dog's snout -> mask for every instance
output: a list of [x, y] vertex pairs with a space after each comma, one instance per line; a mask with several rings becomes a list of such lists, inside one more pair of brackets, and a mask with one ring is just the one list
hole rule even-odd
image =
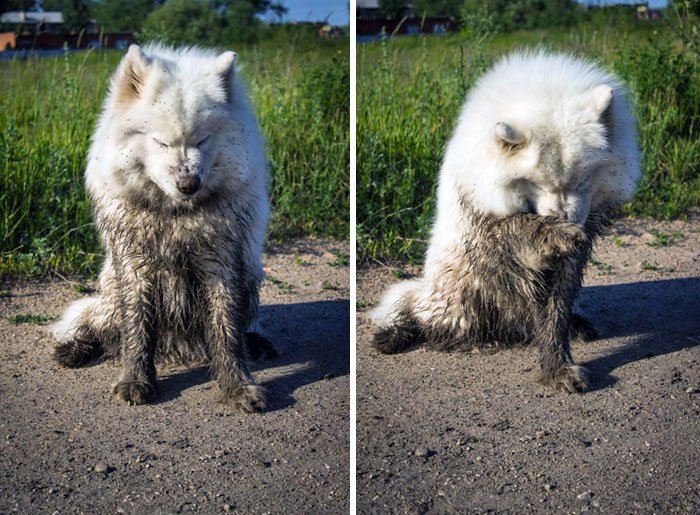
[[182, 175], [176, 179], [176, 185], [179, 191], [184, 194], [189, 195], [196, 193], [199, 189], [201, 185], [201, 180], [199, 175], [186, 175]]

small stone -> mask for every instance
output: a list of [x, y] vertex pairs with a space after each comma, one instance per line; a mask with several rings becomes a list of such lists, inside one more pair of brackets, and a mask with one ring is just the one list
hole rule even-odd
[[230, 512], [232, 508], [230, 504], [229, 505], [228, 503], [223, 505], [223, 510], [226, 512]]
[[688, 387], [685, 391], [687, 394], [691, 394], [700, 393], [700, 389], [692, 387]]
[[546, 431], [542, 431], [544, 430], [540, 431], [536, 431], [535, 433], [535, 437], [538, 439], [540, 439], [546, 436], [547, 435]]
[[591, 500], [592, 496], [592, 492], [590, 491], [586, 491], [582, 493], [576, 496], [576, 497], [579, 501], [583, 501], [587, 502]]
[[591, 447], [592, 443], [591, 441], [581, 436], [577, 436], [575, 437], [575, 441], [579, 446], [586, 447]]
[[592, 506], [596, 508], [600, 508], [600, 502], [597, 500], [593, 500], [591, 503]]
[[429, 449], [426, 447], [420, 446], [422, 447], [418, 447], [415, 451], [414, 454], [419, 457], [428, 457], [430, 453]]
[[99, 463], [94, 467], [94, 471], [98, 473], [107, 473], [109, 470], [109, 465], [108, 465], [104, 463]]
[[544, 490], [548, 492], [552, 491], [555, 487], [555, 485], [549, 484], [545, 484], [544, 486]]

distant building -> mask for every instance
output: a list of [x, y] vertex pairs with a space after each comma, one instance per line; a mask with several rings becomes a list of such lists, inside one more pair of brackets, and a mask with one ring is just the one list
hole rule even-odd
[[0, 15], [0, 24], [16, 26], [23, 26], [25, 31], [36, 33], [40, 32], [57, 33], [61, 31], [64, 24], [64, 20], [63, 13], [58, 11], [35, 12], [33, 11], [9, 11]]
[[99, 49], [109, 49], [126, 50], [130, 44], [136, 43], [135, 33], [130, 32], [91, 34], [84, 33], [80, 34], [61, 35], [53, 34], [23, 34], [16, 37], [15, 49], [22, 51], [51, 50], [61, 50], [65, 48], [72, 50]]
[[6, 49], [14, 49], [16, 45], [16, 36], [14, 32], [5, 32], [0, 34], [0, 51], [4, 51]]
[[[368, 20], [385, 19], [387, 18], [382, 12], [380, 7], [379, 0], [357, 0], [356, 9], [356, 20]], [[416, 16], [412, 5], [410, 2], [406, 2], [398, 18], [411, 18]]]
[[356, 5], [356, 20], [365, 19], [374, 19], [380, 17], [379, 0], [357, 0]]

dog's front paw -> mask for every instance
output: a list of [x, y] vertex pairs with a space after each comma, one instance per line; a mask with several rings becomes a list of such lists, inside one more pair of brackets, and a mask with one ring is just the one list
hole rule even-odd
[[262, 411], [266, 407], [265, 394], [265, 390], [260, 386], [253, 384], [243, 384], [235, 388], [223, 392], [221, 402], [235, 410], [247, 413], [252, 413]]
[[129, 379], [124, 379], [115, 384], [112, 389], [112, 393], [116, 395], [130, 405], [138, 405], [143, 404], [154, 398], [156, 393], [155, 384], [146, 381]]
[[554, 372], [543, 372], [539, 378], [539, 382], [556, 390], [560, 390], [569, 393], [580, 393], [584, 391], [588, 388], [588, 373], [587, 369], [579, 365], [570, 364], [561, 367], [560, 369]]
[[555, 254], [562, 255], [567, 255], [576, 251], [587, 238], [584, 228], [577, 224], [562, 222], [556, 222], [551, 226], [551, 230], [547, 235], [546, 241], [550, 246], [551, 251]]

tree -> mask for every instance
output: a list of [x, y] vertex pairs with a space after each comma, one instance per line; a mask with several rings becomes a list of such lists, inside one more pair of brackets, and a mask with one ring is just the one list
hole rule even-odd
[[168, 0], [164, 5], [151, 13], [144, 22], [143, 29], [148, 35], [171, 42], [195, 44], [209, 41], [209, 32], [214, 24], [214, 13], [209, 4], [192, 0]]
[[0, 0], [0, 14], [10, 11], [24, 11], [28, 10], [34, 6], [36, 0]]
[[379, 8], [382, 14], [390, 18], [400, 18], [403, 14], [403, 12], [406, 6], [406, 2], [403, 0], [379, 0]]
[[47, 11], [58, 11], [62, 12], [64, 21], [65, 28], [69, 31], [74, 32], [78, 32], [86, 27], [93, 16], [93, 4], [91, 0], [43, 0], [43, 8]]
[[150, 13], [142, 28], [149, 38], [158, 38], [174, 43], [206, 44], [223, 45], [238, 42], [253, 42], [259, 39], [263, 23], [257, 15], [270, 10], [279, 14], [286, 12], [286, 8], [279, 3], [268, 0], [216, 0], [208, 1], [186, 0], [167, 0], [163, 6]]
[[465, 0], [463, 12], [475, 12], [484, 7], [492, 18], [497, 29], [506, 32], [521, 29], [533, 29], [560, 26], [569, 26], [575, 24], [584, 8], [574, 0]]
[[420, 17], [424, 16], [459, 16], [463, 4], [463, 0], [414, 0], [413, 4], [416, 15]]
[[107, 32], [134, 31], [139, 31], [150, 13], [159, 5], [153, 0], [103, 0], [95, 6], [95, 16], [102, 29]]

